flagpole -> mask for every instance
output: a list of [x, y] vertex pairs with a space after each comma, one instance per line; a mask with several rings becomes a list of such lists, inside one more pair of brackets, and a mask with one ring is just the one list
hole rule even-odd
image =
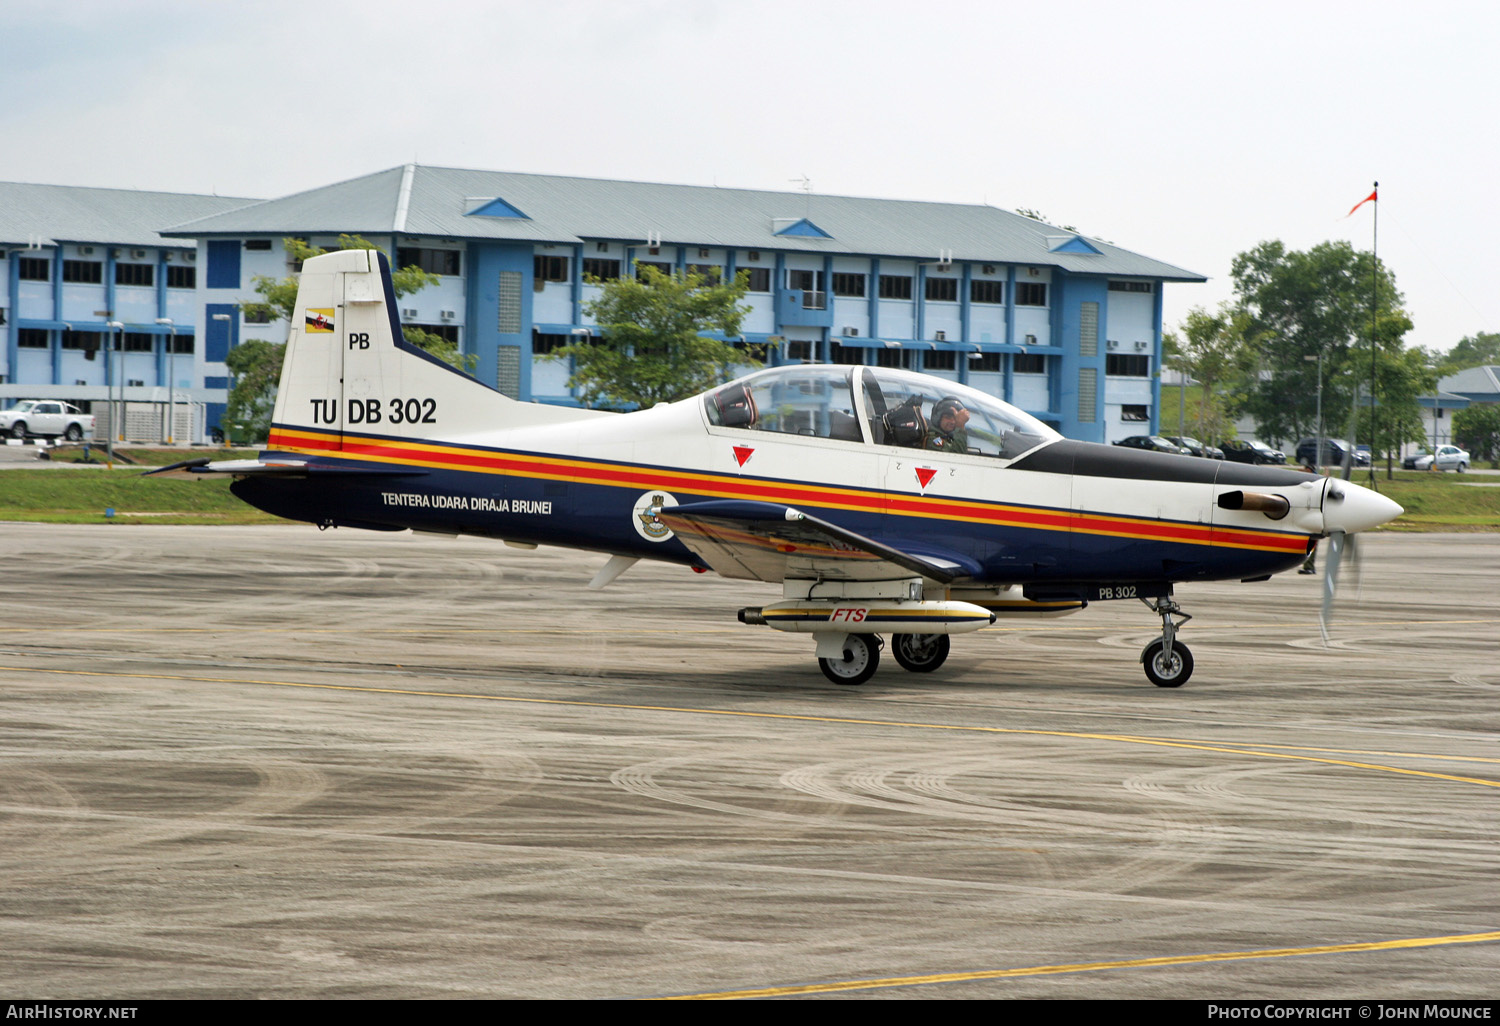
[[[1371, 342], [1371, 434], [1372, 456], [1370, 470], [1370, 486], [1375, 487], [1375, 473], [1374, 458], [1378, 424], [1376, 386], [1378, 291], [1378, 182], [1377, 180], [1371, 193], [1374, 198], [1372, 224], [1372, 294], [1370, 338]], [[1390, 450], [1387, 444], [1387, 479], [1391, 480], [1392, 472]]]

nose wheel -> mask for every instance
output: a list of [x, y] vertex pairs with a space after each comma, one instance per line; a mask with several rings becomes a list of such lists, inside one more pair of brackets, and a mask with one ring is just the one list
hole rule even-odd
[[1170, 595], [1158, 599], [1141, 601], [1162, 618], [1162, 638], [1149, 643], [1140, 654], [1146, 677], [1157, 687], [1174, 688], [1182, 686], [1190, 678], [1194, 666], [1192, 656], [1188, 647], [1175, 641], [1177, 629], [1193, 617], [1183, 612]]

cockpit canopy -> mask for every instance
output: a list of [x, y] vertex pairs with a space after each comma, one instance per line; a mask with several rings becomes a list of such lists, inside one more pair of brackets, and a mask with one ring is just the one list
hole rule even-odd
[[765, 370], [726, 384], [703, 396], [709, 422], [717, 426], [985, 456], [1009, 460], [1062, 436], [1039, 420], [994, 397], [956, 382], [894, 369], [824, 365], [796, 365]]

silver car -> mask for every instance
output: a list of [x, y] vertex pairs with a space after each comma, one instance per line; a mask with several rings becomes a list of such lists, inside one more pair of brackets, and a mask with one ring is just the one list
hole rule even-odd
[[1451, 445], [1443, 445], [1438, 447], [1435, 453], [1426, 453], [1406, 458], [1403, 462], [1404, 469], [1445, 471], [1452, 470], [1462, 473], [1468, 470], [1471, 461], [1470, 452]]

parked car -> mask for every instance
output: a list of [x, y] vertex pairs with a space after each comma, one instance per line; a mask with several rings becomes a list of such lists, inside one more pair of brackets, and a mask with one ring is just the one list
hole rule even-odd
[[95, 426], [95, 417], [82, 411], [68, 403], [54, 400], [23, 400], [10, 409], [0, 413], [0, 432], [17, 439], [24, 439], [29, 436], [64, 437], [70, 441], [78, 441], [93, 433]]
[[1229, 439], [1221, 443], [1225, 459], [1231, 461], [1250, 464], [1267, 464], [1280, 465], [1286, 463], [1286, 457], [1284, 453], [1256, 440]]
[[[1344, 465], [1348, 449], [1348, 444], [1337, 439], [1323, 438], [1322, 458], [1315, 461], [1318, 446], [1316, 438], [1305, 438], [1298, 443], [1296, 450], [1296, 461], [1305, 465], [1322, 466]], [[1372, 461], [1369, 453], [1355, 449], [1352, 456], [1354, 466], [1368, 467]]]
[[1426, 452], [1406, 457], [1403, 461], [1403, 468], [1411, 470], [1454, 470], [1461, 473], [1468, 471], [1471, 461], [1470, 452], [1451, 445], [1442, 445], [1437, 448], [1436, 452]]
[[1189, 449], [1169, 441], [1164, 437], [1152, 435], [1137, 435], [1115, 441], [1113, 445], [1183, 455], [1192, 455]]
[[1193, 455], [1204, 458], [1219, 459], [1225, 459], [1224, 450], [1203, 442], [1191, 436], [1163, 436], [1169, 441], [1187, 449]]

